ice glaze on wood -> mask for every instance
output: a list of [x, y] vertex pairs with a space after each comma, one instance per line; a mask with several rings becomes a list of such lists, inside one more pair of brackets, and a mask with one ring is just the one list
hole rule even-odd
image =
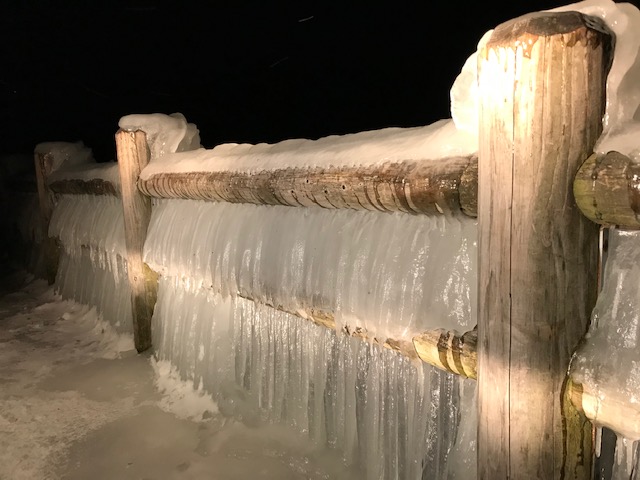
[[[447, 372], [474, 379], [476, 378], [476, 345], [477, 333], [475, 329], [460, 335], [457, 331], [450, 331], [439, 329], [424, 332], [414, 336], [411, 340], [388, 339], [380, 339], [373, 333], [359, 328], [351, 330], [342, 327], [341, 333], [375, 343], [383, 347], [396, 351], [413, 360], [420, 360]], [[296, 310], [288, 309], [281, 305], [267, 304], [268, 306], [313, 322], [317, 325], [331, 329], [336, 330], [335, 317], [333, 313], [311, 307]], [[249, 300], [257, 301], [247, 292], [237, 294], [241, 297]]]
[[569, 397], [573, 405], [595, 424], [602, 427], [607, 427], [630, 439], [640, 438], [640, 407], [633, 408], [633, 402], [629, 402], [626, 398], [622, 402], [620, 398], [610, 397], [602, 398], [595, 392], [589, 390], [587, 386], [579, 383], [575, 383], [569, 378], [568, 389]]
[[413, 338], [413, 344], [419, 358], [424, 362], [435, 366], [443, 370], [473, 379], [477, 378], [477, 329], [461, 334], [455, 331], [450, 331], [439, 329], [421, 333]]
[[66, 180], [59, 180], [49, 183], [49, 189], [56, 194], [77, 194], [100, 195], [105, 195], [118, 196], [120, 195], [117, 187], [110, 182], [105, 180], [99, 179], [84, 180], [78, 179], [70, 179]]

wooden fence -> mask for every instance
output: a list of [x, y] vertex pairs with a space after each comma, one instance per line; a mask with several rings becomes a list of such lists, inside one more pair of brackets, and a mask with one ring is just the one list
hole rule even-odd
[[[140, 181], [139, 175], [150, 159], [144, 131], [117, 131], [116, 138], [121, 189], [104, 181], [65, 180], [46, 183], [47, 155], [36, 155], [43, 222], [51, 217], [50, 193], [87, 193], [121, 195], [124, 211], [129, 280], [131, 286], [135, 345], [139, 352], [151, 347], [151, 318], [156, 296], [157, 275], [143, 263], [142, 253], [151, 211], [151, 198], [184, 198], [240, 203], [395, 211], [421, 215], [466, 215], [479, 218], [479, 308], [477, 329], [467, 332], [436, 330], [417, 335], [409, 342], [387, 338], [384, 345], [458, 375], [478, 379], [478, 478], [490, 480], [512, 478], [591, 478], [592, 428], [584, 413], [592, 415], [592, 395], [566, 378], [570, 359], [587, 330], [597, 291], [597, 260], [598, 224], [639, 228], [640, 199], [635, 164], [615, 151], [603, 158], [593, 155], [594, 144], [601, 133], [607, 71], [612, 53], [612, 37], [601, 21], [574, 12], [530, 14], [498, 26], [479, 55], [480, 137], [478, 157], [454, 157], [426, 165], [410, 161], [390, 163], [380, 167], [313, 169], [289, 168], [248, 174], [228, 172], [162, 173]], [[300, 315], [328, 328], [336, 328], [333, 313], [311, 309]], [[358, 330], [343, 333], [375, 340], [375, 333]]]

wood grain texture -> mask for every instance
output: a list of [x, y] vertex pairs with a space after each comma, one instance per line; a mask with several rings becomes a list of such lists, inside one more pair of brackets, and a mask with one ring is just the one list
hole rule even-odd
[[149, 153], [145, 133], [141, 131], [132, 132], [120, 130], [116, 134], [116, 143], [123, 209], [126, 247], [127, 253], [127, 269], [131, 292], [134, 341], [137, 351], [141, 352], [151, 347], [152, 342], [151, 329], [151, 321], [157, 293], [157, 275], [144, 264], [142, 255], [151, 213], [151, 202], [149, 198], [138, 191], [137, 182], [140, 173], [149, 161]]
[[612, 42], [601, 22], [575, 12], [530, 14], [498, 26], [479, 56], [480, 124], [478, 220], [479, 224], [478, 419], [478, 478], [487, 480], [526, 478], [558, 479], [563, 478], [588, 479], [590, 475], [590, 426], [586, 420], [567, 416], [564, 385], [571, 355], [587, 329], [596, 294], [598, 227], [581, 215], [572, 195], [573, 179], [582, 161], [589, 155], [601, 131], [605, 82]]
[[465, 214], [472, 217], [476, 216], [477, 180], [477, 157], [453, 157], [436, 161], [408, 161], [368, 167], [350, 167], [319, 169], [289, 168], [251, 173], [233, 172], [204, 172], [156, 174], [139, 182], [139, 189], [147, 195], [159, 198], [197, 199], [235, 203], [294, 206], [316, 206], [332, 209], [349, 209], [433, 215], [450, 215]]

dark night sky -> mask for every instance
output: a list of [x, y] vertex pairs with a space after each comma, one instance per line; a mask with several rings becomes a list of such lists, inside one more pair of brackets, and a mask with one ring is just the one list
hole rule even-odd
[[502, 22], [528, 12], [555, 7], [569, 2], [527, 1], [499, 7], [497, 2], [412, 2], [289, 1], [279, 2], [229, 0], [206, 2], [143, 0], [99, 2], [14, 1], [5, 3], [0, 19], [0, 97], [2, 142], [4, 152], [30, 152], [41, 141], [83, 141], [94, 150], [97, 161], [113, 159], [113, 138], [119, 117], [130, 113], [181, 112], [199, 127], [203, 145], [208, 148], [222, 142], [273, 142], [288, 138], [310, 138], [388, 127], [425, 125], [449, 116], [449, 88], [483, 33]]

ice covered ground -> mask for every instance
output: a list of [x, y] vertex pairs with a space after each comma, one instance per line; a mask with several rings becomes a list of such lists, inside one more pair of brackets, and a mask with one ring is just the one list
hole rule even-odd
[[192, 386], [178, 381], [166, 364], [156, 363], [150, 355], [136, 355], [131, 337], [118, 335], [98, 319], [94, 311], [73, 302], [61, 300], [45, 282], [18, 273], [13, 279], [20, 282], [21, 288], [11, 293], [0, 293], [0, 480], [66, 479], [302, 479], [338, 479], [359, 478], [358, 473], [343, 466], [338, 456], [330, 452], [314, 450], [306, 441], [276, 427], [264, 425], [247, 426], [222, 416], [211, 399], [197, 393]]

